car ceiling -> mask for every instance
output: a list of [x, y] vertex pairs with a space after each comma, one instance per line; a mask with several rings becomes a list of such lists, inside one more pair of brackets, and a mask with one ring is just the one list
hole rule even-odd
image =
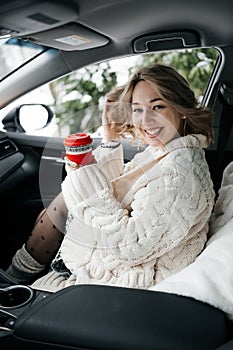
[[[197, 0], [193, 1], [185, 0], [165, 0], [161, 1], [151, 0], [68, 0], [64, 1], [2, 0], [0, 10], [0, 25], [4, 34], [6, 30], [16, 36], [20, 36], [46, 44], [60, 48], [58, 42], [48, 40], [49, 34], [52, 36], [55, 31], [59, 32], [63, 26], [70, 28], [70, 35], [72, 35], [72, 30], [71, 25], [76, 24], [81, 27], [73, 27], [73, 34], [76, 34], [75, 29], [81, 28], [102, 38], [104, 46], [108, 41], [112, 41], [116, 43], [125, 42], [131, 42], [136, 38], [140, 36], [154, 33], [158, 34], [168, 32], [189, 30], [195, 32], [200, 39], [201, 46], [217, 46], [228, 45], [233, 42], [233, 28], [232, 24], [233, 4], [232, 0], [211, 1], [213, 0]], [[47, 39], [40, 33], [44, 31], [51, 31], [46, 33]]]
[[113, 58], [144, 52], [193, 47], [221, 47], [233, 45], [233, 2], [229, 0], [222, 0], [217, 2], [212, 0], [162, 0], [68, 0], [64, 1], [8, 0], [1, 0], [0, 13], [0, 36], [7, 35], [20, 38], [44, 45], [49, 48], [47, 56], [39, 58], [11, 76], [1, 82], [0, 87], [0, 93], [1, 97], [0, 108], [6, 106], [12, 100], [41, 85], [86, 65]]

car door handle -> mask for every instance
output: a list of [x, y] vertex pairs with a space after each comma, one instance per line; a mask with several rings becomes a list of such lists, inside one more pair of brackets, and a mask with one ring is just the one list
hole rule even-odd
[[59, 163], [65, 163], [65, 160], [64, 159], [60, 157], [46, 156], [42, 156], [42, 159], [45, 160], [51, 161]]

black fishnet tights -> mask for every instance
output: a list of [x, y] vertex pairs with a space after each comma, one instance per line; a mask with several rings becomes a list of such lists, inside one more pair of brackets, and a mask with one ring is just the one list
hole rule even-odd
[[26, 249], [29, 253], [35, 260], [41, 264], [49, 264], [55, 256], [60, 246], [64, 236], [64, 232], [67, 216], [67, 210], [63, 198], [62, 193], [60, 193], [50, 204], [47, 209], [44, 209], [39, 215], [36, 221], [33, 229], [25, 245]]

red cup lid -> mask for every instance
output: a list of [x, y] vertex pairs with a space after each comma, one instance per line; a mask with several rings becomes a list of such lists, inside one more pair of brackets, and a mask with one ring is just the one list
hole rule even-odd
[[71, 134], [65, 138], [63, 142], [64, 146], [68, 147], [73, 146], [80, 146], [88, 144], [91, 144], [93, 140], [92, 139], [89, 134], [83, 133], [74, 133], [76, 134]]

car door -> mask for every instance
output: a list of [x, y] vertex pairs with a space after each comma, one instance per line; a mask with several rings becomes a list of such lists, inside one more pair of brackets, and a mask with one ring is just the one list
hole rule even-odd
[[[64, 75], [67, 69], [58, 53], [53, 50], [50, 52], [46, 51], [26, 64], [34, 79], [27, 80], [27, 85], [18, 83], [26, 78], [23, 69], [16, 71], [15, 84], [14, 83], [14, 73], [10, 78], [12, 102], [2, 109], [3, 127], [1, 138], [2, 152], [0, 186], [1, 202], [0, 206], [1, 220], [6, 226], [6, 234], [2, 235], [0, 258], [0, 267], [7, 268], [15, 252], [25, 242], [33, 227], [35, 221], [40, 211], [44, 210], [61, 189], [61, 184], [66, 174], [64, 164], [65, 149], [63, 143], [64, 136], [72, 132], [87, 131], [91, 133], [93, 138], [93, 149], [101, 142], [101, 112], [103, 108], [103, 101], [104, 95], [115, 83], [122, 84], [127, 81], [130, 72], [137, 67], [135, 57], [120, 58], [109, 63], [89, 66]], [[142, 150], [131, 143], [130, 139], [123, 139], [124, 153], [125, 162], [129, 161], [136, 153]], [[169, 52], [157, 57], [153, 53], [143, 58], [147, 64], [158, 58], [166, 60], [171, 53]], [[37, 122], [42, 116], [43, 108], [49, 112], [43, 126], [38, 129]], [[92, 124], [84, 123], [88, 116], [95, 116], [99, 114], [99, 119]], [[55, 65], [57, 69], [55, 73], [58, 78], [54, 80], [54, 69], [47, 70], [48, 62]], [[41, 86], [39, 73], [47, 77], [48, 83]], [[22, 97], [17, 99], [13, 96], [20, 87]], [[210, 159], [213, 154], [215, 146], [210, 149]], [[141, 65], [142, 57], [138, 55], [137, 59]], [[101, 76], [106, 85], [99, 83]], [[53, 103], [48, 99], [48, 95], [52, 95]], [[184, 52], [182, 59], [191, 52]], [[50, 113], [49, 103], [53, 111]], [[26, 124], [30, 119], [30, 127]], [[7, 154], [8, 149], [13, 151]], [[88, 89], [93, 90], [90, 94]], [[39, 105], [42, 110], [38, 110]], [[195, 52], [194, 56], [198, 57]], [[56, 123], [58, 119], [60, 123]]]
[[[64, 173], [64, 164], [61, 159], [64, 150], [62, 142], [54, 140], [46, 150], [46, 154], [43, 154], [47, 141], [47, 137], [32, 137], [15, 133], [3, 134], [0, 142], [1, 154], [0, 170], [1, 174], [0, 184], [1, 200], [0, 208], [2, 225], [2, 231], [0, 262], [3, 269], [10, 261], [11, 257], [27, 238], [39, 213], [55, 196], [60, 190], [60, 186]], [[43, 183], [41, 187], [39, 183]]]

